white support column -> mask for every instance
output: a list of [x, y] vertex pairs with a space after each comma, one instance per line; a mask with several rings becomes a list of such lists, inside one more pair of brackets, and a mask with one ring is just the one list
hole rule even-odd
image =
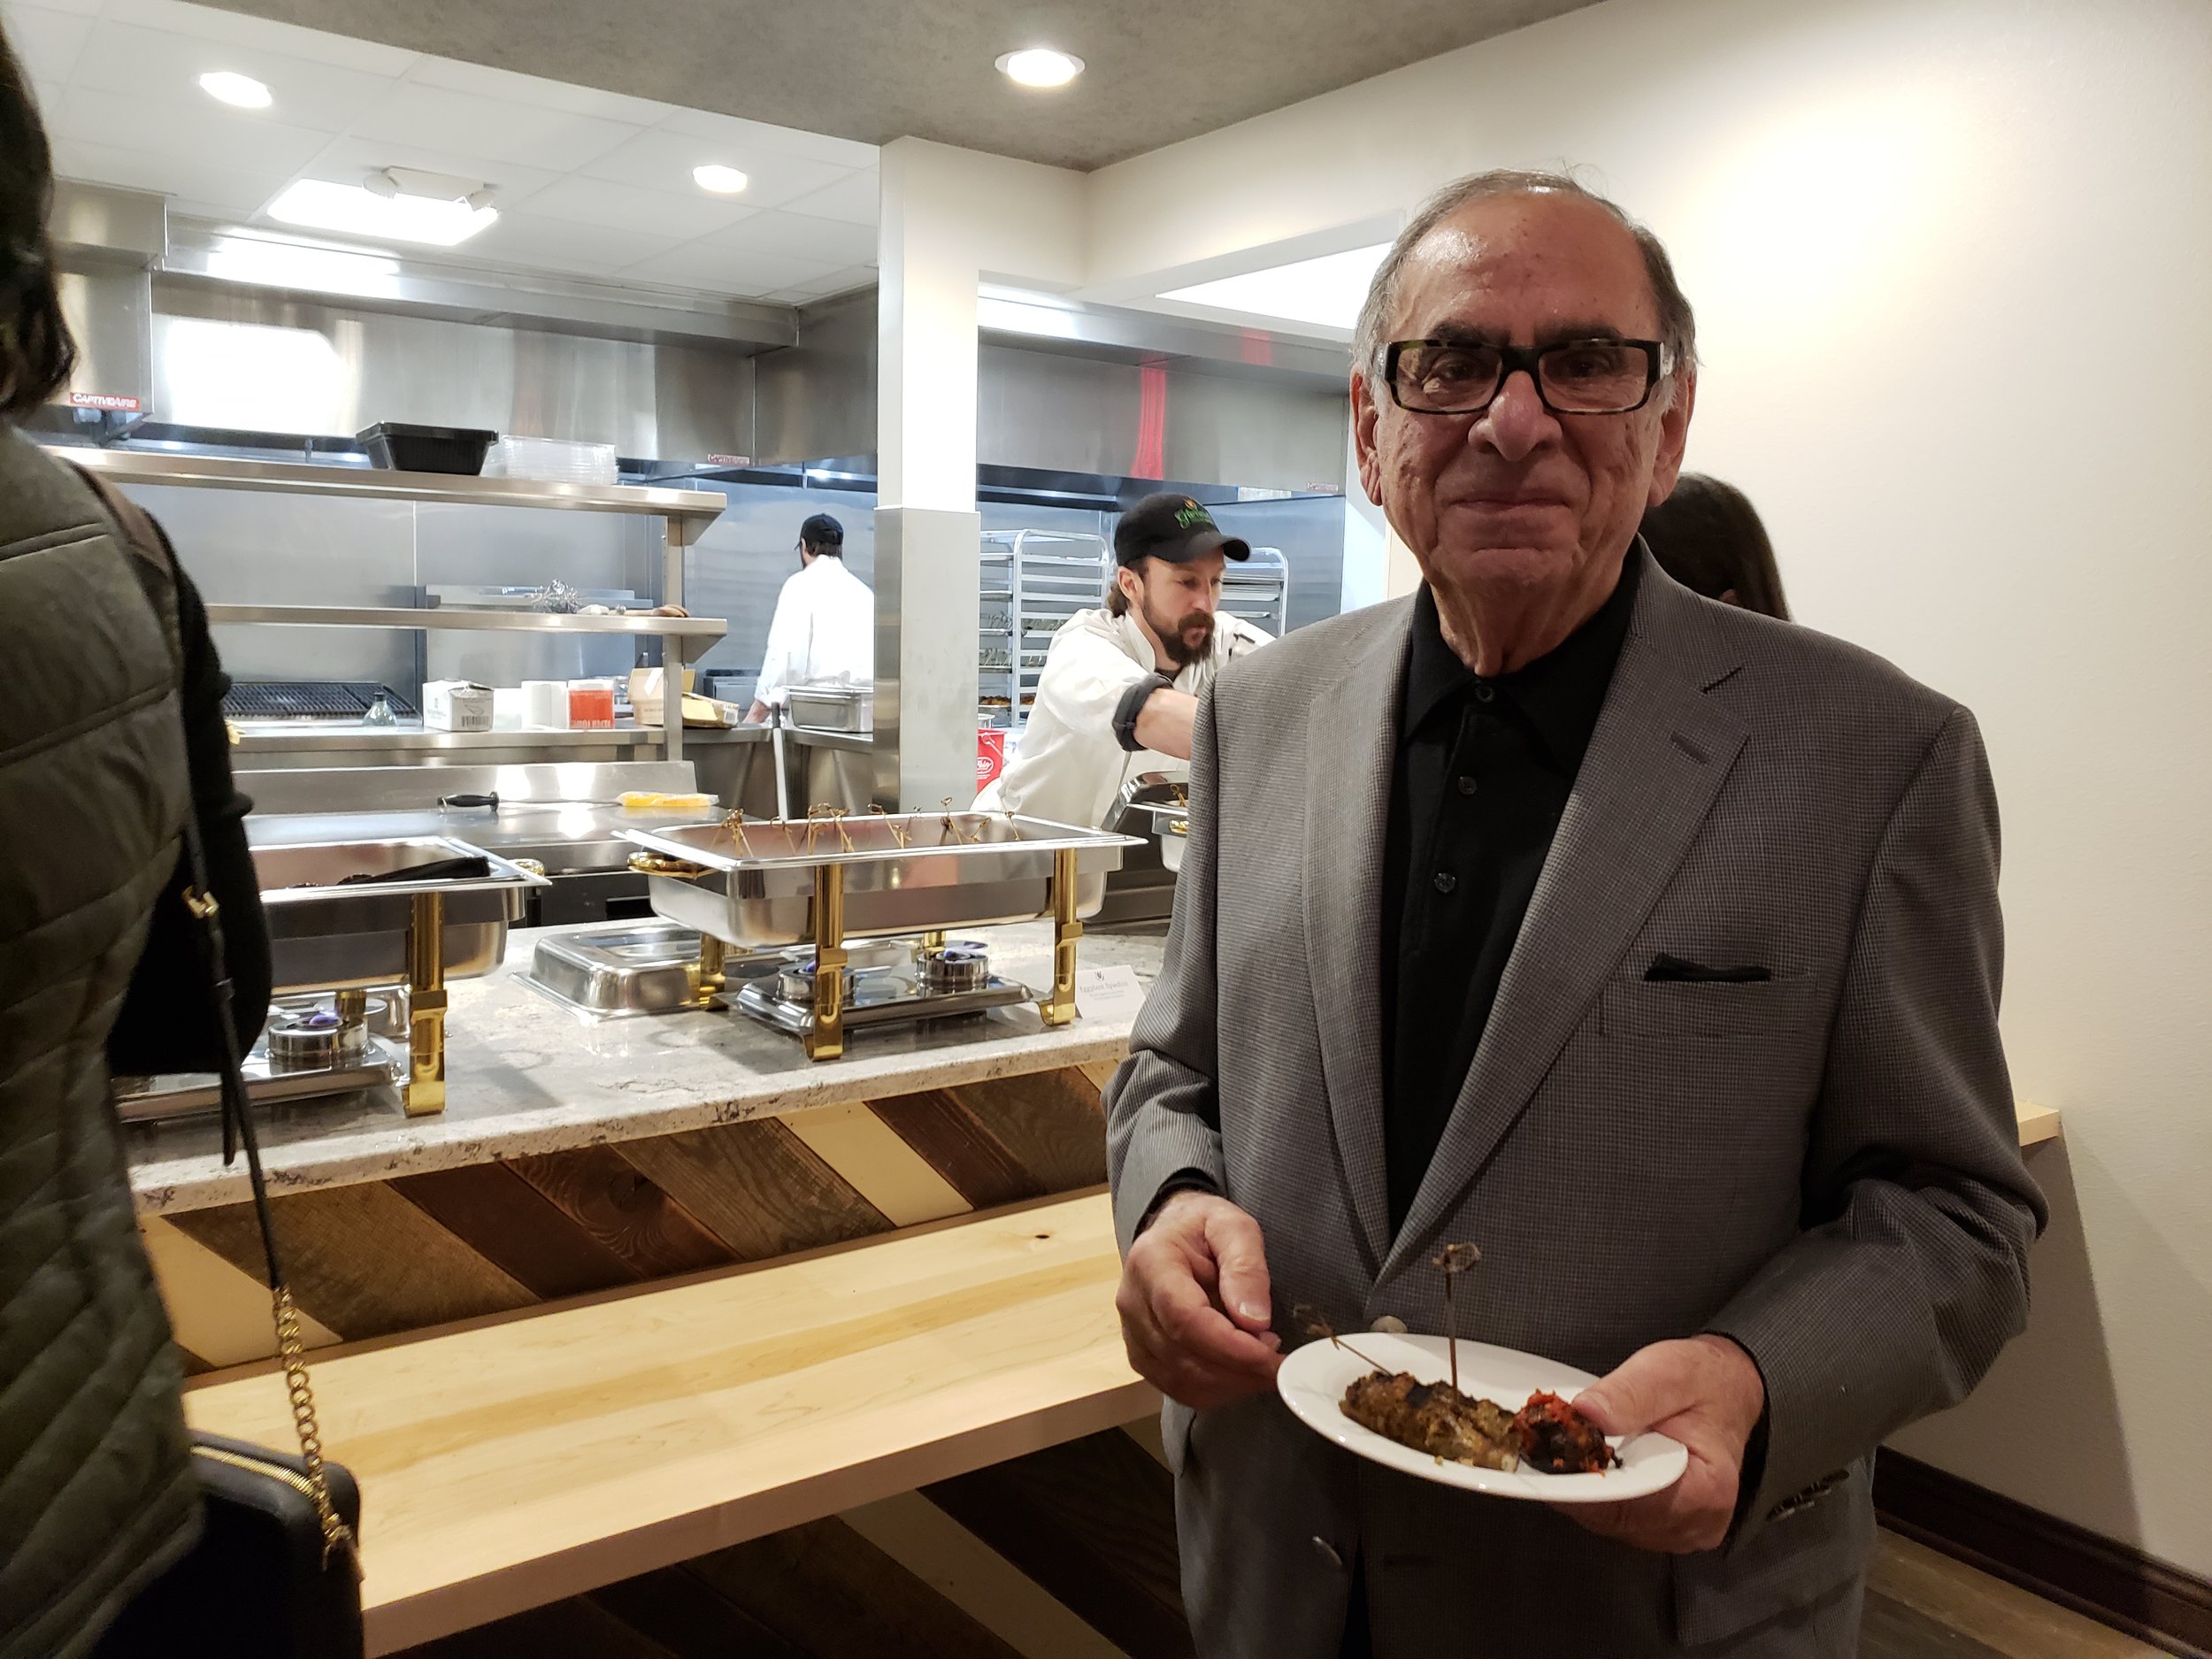
[[1081, 175], [918, 140], [899, 139], [880, 152], [878, 501], [876, 518], [876, 798], [887, 806], [927, 810], [948, 796], [964, 808], [975, 795], [980, 516], [977, 511], [977, 286], [987, 277], [1072, 287], [1081, 279]]

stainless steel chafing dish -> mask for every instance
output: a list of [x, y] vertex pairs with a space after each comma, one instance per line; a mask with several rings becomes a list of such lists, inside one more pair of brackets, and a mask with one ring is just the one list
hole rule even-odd
[[[547, 879], [457, 838], [423, 837], [257, 848], [252, 854], [268, 924], [275, 992], [365, 988], [398, 983], [407, 978], [407, 942], [418, 897], [434, 893], [442, 898], [441, 957], [447, 979], [480, 976], [502, 961], [508, 929], [524, 918], [526, 890]], [[489, 868], [488, 876], [348, 884], [349, 877], [380, 876], [442, 860], [482, 856]]]
[[849, 938], [939, 933], [1052, 918], [1056, 926], [1054, 988], [1039, 1004], [1048, 1025], [1072, 1020], [1075, 942], [1103, 902], [1106, 878], [1137, 838], [1013, 815], [949, 812], [895, 815], [826, 814], [757, 824], [733, 821], [619, 833], [648, 854], [651, 902], [660, 914], [728, 945], [753, 950], [811, 942], [815, 949], [815, 1018], [805, 1036], [810, 1057], [825, 1058], [841, 1053], [844, 1006], [841, 974]]
[[[456, 838], [425, 836], [369, 841], [257, 847], [252, 852], [271, 940], [274, 987], [279, 994], [315, 990], [354, 991], [404, 982], [409, 991], [411, 1070], [403, 1101], [410, 1116], [442, 1111], [445, 1103], [445, 981], [487, 973], [503, 960], [509, 928], [524, 917], [526, 891], [547, 878]], [[482, 859], [486, 874], [428, 873], [410, 880], [404, 872], [452, 859]]]
[[1161, 863], [1170, 873], [1179, 872], [1189, 833], [1188, 782], [1157, 772], [1146, 772], [1126, 784], [1107, 819], [1111, 828], [1141, 833], [1147, 827], [1158, 838]]

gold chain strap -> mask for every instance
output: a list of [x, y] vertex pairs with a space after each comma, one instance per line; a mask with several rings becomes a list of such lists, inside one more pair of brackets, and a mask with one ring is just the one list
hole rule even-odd
[[334, 1553], [344, 1550], [357, 1577], [360, 1568], [357, 1540], [337, 1512], [330, 1494], [311, 1387], [304, 1359], [304, 1345], [298, 1311], [288, 1286], [280, 1285], [272, 1294], [277, 1343], [310, 1493], [323, 1538], [323, 1563], [326, 1568]]

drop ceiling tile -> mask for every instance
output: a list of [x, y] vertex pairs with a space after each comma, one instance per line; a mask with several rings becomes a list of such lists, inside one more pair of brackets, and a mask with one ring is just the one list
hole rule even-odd
[[305, 170], [311, 177], [357, 184], [366, 173], [387, 167], [398, 166], [483, 181], [497, 188], [496, 204], [503, 211], [523, 205], [534, 193], [559, 180], [559, 173], [458, 150], [432, 148], [348, 135], [333, 141]]
[[879, 175], [872, 170], [849, 176], [817, 191], [779, 204], [787, 212], [874, 227], [879, 219]]
[[554, 111], [612, 119], [643, 127], [654, 127], [672, 112], [674, 105], [449, 58], [424, 57], [407, 77], [413, 83]]
[[446, 256], [525, 267], [606, 275], [625, 265], [680, 246], [675, 238], [632, 231], [611, 233], [603, 228], [521, 213], [503, 213], [498, 221]]
[[665, 237], [672, 243], [736, 227], [740, 221], [765, 217], [733, 197], [718, 196], [695, 189], [687, 194], [618, 184], [583, 175], [572, 175], [553, 183], [527, 198], [531, 214], [616, 229], [633, 230]]
[[[341, 133], [395, 86], [390, 78], [257, 49], [104, 20], [95, 31], [77, 66], [73, 86], [139, 99], [204, 101], [211, 112], [273, 120], [319, 133]], [[266, 111], [237, 111], [210, 98], [196, 84], [200, 74], [215, 70], [234, 71], [264, 81], [270, 88], [274, 102]]]
[[150, 99], [75, 88], [62, 99], [58, 116], [50, 109], [47, 118], [56, 132], [77, 142], [142, 153], [185, 165], [287, 176], [303, 166], [326, 145], [329, 137], [271, 119], [273, 112], [241, 111], [219, 104], [194, 90], [189, 98]]
[[846, 168], [873, 169], [878, 165], [879, 151], [876, 145], [713, 112], [685, 108], [677, 110], [660, 123], [662, 129], [682, 136], [815, 160]]
[[808, 219], [780, 211], [763, 211], [711, 237], [717, 243], [748, 250], [851, 265], [873, 260], [878, 251], [875, 227], [823, 219]]
[[112, 21], [170, 31], [204, 41], [263, 50], [311, 61], [394, 78], [406, 73], [419, 59], [416, 53], [382, 44], [226, 10], [170, 0], [107, 0], [104, 15]]
[[872, 264], [853, 266], [818, 279], [795, 286], [810, 299], [820, 299], [877, 285], [879, 280], [879, 271]]
[[696, 241], [620, 268], [623, 278], [752, 297], [781, 288], [791, 288], [829, 273], [834, 266], [779, 256], [748, 254], [739, 250]]
[[557, 173], [571, 172], [617, 148], [640, 132], [636, 126], [406, 82], [401, 84], [353, 127], [357, 135], [474, 154]]
[[204, 217], [236, 218], [252, 215], [286, 180], [289, 173], [272, 167], [257, 172], [202, 164], [180, 150], [160, 151], [139, 149], [123, 149], [58, 137], [54, 142], [54, 169], [58, 175], [88, 182], [154, 192], [188, 199], [208, 211]]
[[4, 22], [9, 44], [35, 81], [67, 85], [96, 24], [92, 17], [61, 11], [29, 10], [12, 5], [0, 9], [0, 22]]
[[822, 161], [703, 140], [658, 128], [641, 134], [581, 167], [582, 173], [614, 183], [677, 191], [698, 189], [690, 175], [702, 164], [715, 163], [736, 167], [748, 174], [749, 185], [741, 194], [727, 198], [754, 208], [770, 208], [835, 181], [843, 173], [841, 168]]

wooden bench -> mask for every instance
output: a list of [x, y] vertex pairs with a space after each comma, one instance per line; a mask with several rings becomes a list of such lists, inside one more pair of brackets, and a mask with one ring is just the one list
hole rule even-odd
[[[1111, 1298], [1119, 1271], [1107, 1197], [1093, 1193], [748, 1270], [734, 1270], [441, 1333], [319, 1353], [311, 1363], [326, 1448], [357, 1474], [364, 1491], [363, 1590], [371, 1654], [384, 1654], [1142, 1417], [1158, 1399], [1126, 1366]], [[193, 1426], [280, 1447], [290, 1442], [281, 1379], [261, 1374], [212, 1380], [187, 1393]]]

